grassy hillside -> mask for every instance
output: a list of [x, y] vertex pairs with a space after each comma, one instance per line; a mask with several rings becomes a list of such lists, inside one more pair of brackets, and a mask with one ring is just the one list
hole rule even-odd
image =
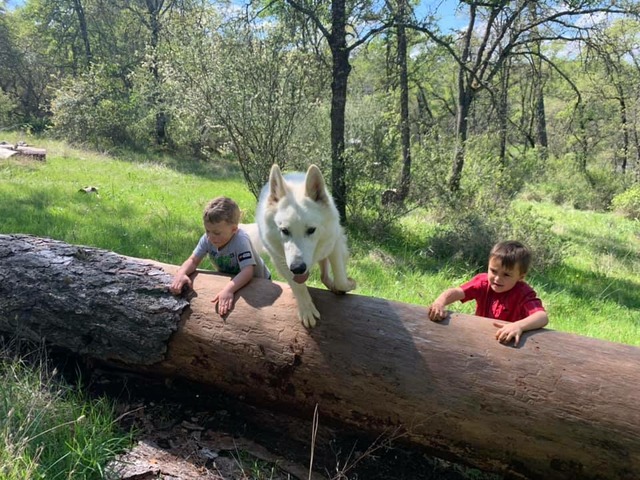
[[[49, 149], [46, 163], [0, 160], [0, 233], [26, 233], [109, 249], [127, 255], [178, 264], [188, 257], [202, 232], [201, 211], [206, 202], [217, 195], [226, 195], [236, 199], [245, 213], [244, 221], [252, 221], [255, 202], [234, 166], [229, 163], [207, 164], [164, 157], [103, 155], [71, 148], [53, 141], [39, 141], [37, 145]], [[563, 264], [542, 274], [532, 273], [529, 279], [548, 309], [551, 328], [640, 346], [640, 223], [614, 215], [573, 210], [546, 203], [535, 203], [534, 210], [553, 220], [553, 231], [565, 241], [568, 254]], [[460, 262], [436, 261], [428, 257], [429, 226], [417, 217], [406, 219], [382, 242], [352, 230], [349, 234], [352, 256], [349, 272], [358, 282], [357, 293], [427, 306], [444, 288], [459, 284], [475, 274]], [[98, 188], [98, 195], [80, 193], [78, 189], [91, 185]], [[452, 309], [473, 313], [473, 305], [454, 304]], [[319, 287], [317, 272], [310, 282]]]

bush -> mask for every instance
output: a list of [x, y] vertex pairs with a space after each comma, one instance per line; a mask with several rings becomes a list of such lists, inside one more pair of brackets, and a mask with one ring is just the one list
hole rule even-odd
[[614, 197], [612, 201], [612, 206], [615, 211], [622, 214], [627, 217], [633, 219], [640, 219], [640, 184], [635, 184], [630, 188]]
[[11, 119], [12, 113], [16, 107], [16, 102], [14, 102], [10, 96], [6, 94], [0, 89], [0, 128], [4, 128], [11, 127]]
[[461, 203], [451, 204], [438, 209], [438, 226], [435, 234], [431, 241], [431, 250], [435, 256], [444, 259], [464, 262], [470, 266], [480, 269], [486, 267], [488, 253], [495, 243], [511, 239], [520, 241], [529, 247], [532, 253], [532, 267], [539, 271], [557, 265], [562, 262], [565, 252], [564, 246], [560, 238], [551, 231], [552, 221], [535, 213], [530, 206], [520, 207], [508, 201], [491, 204], [487, 202], [483, 205], [471, 205], [467, 200]]
[[124, 90], [117, 87], [118, 83], [112, 78], [99, 66], [95, 66], [93, 70], [79, 77], [70, 79], [58, 91], [52, 102], [53, 121], [55, 133], [73, 142], [80, 143], [87, 143], [95, 146], [114, 145], [130, 143], [131, 139], [128, 127], [135, 123], [135, 108], [131, 105], [130, 100]]
[[606, 211], [610, 209], [612, 200], [615, 195], [623, 190], [626, 179], [622, 174], [614, 172], [606, 167], [590, 167], [585, 173], [580, 167], [577, 160], [573, 154], [568, 154], [563, 157], [550, 159], [545, 177], [541, 182], [530, 187], [525, 194], [527, 198], [547, 199], [558, 205], [567, 205], [580, 210]]

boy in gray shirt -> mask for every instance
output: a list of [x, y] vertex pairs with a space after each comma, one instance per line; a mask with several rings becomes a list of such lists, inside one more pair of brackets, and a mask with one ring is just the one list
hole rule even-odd
[[204, 257], [208, 255], [214, 267], [220, 272], [235, 275], [228, 284], [214, 297], [213, 302], [218, 304], [218, 311], [221, 316], [225, 315], [233, 308], [235, 292], [250, 282], [253, 277], [270, 278], [270, 273], [262, 259], [256, 252], [247, 233], [239, 228], [240, 210], [235, 201], [226, 197], [217, 197], [210, 202], [205, 209], [203, 216], [205, 231], [192, 254], [182, 265], [176, 274], [170, 287], [172, 293], [179, 294], [185, 285], [192, 288], [192, 282], [189, 275], [195, 271]]

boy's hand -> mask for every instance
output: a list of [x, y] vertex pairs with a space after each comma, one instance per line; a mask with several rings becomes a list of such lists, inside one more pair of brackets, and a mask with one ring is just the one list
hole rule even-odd
[[224, 316], [232, 310], [234, 302], [234, 293], [230, 293], [225, 290], [223, 290], [217, 294], [212, 301], [213, 304], [218, 303], [218, 312], [220, 316]]
[[523, 331], [521, 327], [516, 323], [509, 323], [505, 324], [494, 322], [493, 325], [499, 329], [496, 332], [496, 339], [502, 343], [509, 343], [513, 338], [514, 342], [514, 346], [517, 346], [522, 335]]
[[173, 281], [169, 288], [171, 293], [178, 295], [182, 292], [184, 285], [186, 285], [190, 288], [192, 288], [192, 282], [188, 275], [181, 274], [175, 276]]
[[432, 321], [438, 322], [444, 319], [446, 315], [445, 305], [438, 302], [434, 302], [428, 309], [429, 319]]

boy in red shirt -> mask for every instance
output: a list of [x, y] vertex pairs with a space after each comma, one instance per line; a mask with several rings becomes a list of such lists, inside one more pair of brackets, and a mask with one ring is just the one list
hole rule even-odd
[[516, 347], [524, 331], [542, 328], [548, 324], [548, 317], [541, 301], [531, 287], [523, 281], [527, 273], [531, 257], [529, 250], [518, 241], [507, 241], [496, 244], [490, 252], [488, 272], [476, 275], [473, 279], [459, 287], [447, 289], [429, 306], [429, 318], [433, 321], [442, 321], [446, 316], [445, 306], [457, 301], [466, 302], [473, 299], [477, 302], [475, 315], [510, 322], [506, 324], [494, 323], [497, 328], [496, 339], [503, 343], [508, 343], [513, 339]]

